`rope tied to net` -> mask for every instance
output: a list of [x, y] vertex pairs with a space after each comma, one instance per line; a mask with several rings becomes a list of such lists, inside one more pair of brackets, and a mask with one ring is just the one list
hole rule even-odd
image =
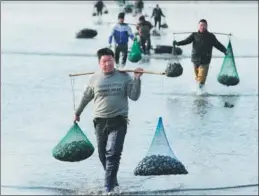
[[[175, 48], [176, 48], [174, 44], [173, 45], [173, 55], [176, 59], [176, 60], [179, 64], [180, 59], [179, 61], [179, 58], [177, 54], [175, 54]], [[173, 42], [176, 41], [175, 38], [175, 34], [173, 34]]]
[[73, 105], [74, 113], [76, 110], [75, 103], [75, 99], [74, 86], [75, 81], [74, 76], [71, 76], [71, 81], [72, 93]]

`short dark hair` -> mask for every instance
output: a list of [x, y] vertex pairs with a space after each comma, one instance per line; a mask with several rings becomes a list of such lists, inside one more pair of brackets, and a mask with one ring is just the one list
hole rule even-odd
[[111, 49], [107, 48], [102, 48], [98, 50], [97, 53], [98, 59], [100, 60], [102, 56], [107, 55], [109, 55], [113, 57], [114, 59], [114, 53]]
[[126, 13], [122, 12], [118, 14], [118, 19], [124, 19], [125, 18], [125, 14]]
[[143, 15], [139, 17], [140, 22], [141, 21], [145, 21], [145, 17]]
[[201, 23], [202, 22], [207, 24], [207, 20], [203, 19], [202, 19], [198, 22]]

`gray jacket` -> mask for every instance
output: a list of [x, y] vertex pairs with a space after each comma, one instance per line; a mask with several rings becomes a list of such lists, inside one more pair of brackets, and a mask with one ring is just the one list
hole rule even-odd
[[109, 118], [114, 117], [119, 115], [128, 116], [128, 98], [135, 101], [139, 99], [141, 92], [141, 79], [132, 78], [129, 74], [125, 72], [121, 72], [115, 69], [115, 71], [111, 74], [105, 74], [102, 72], [97, 72], [92, 75], [87, 86], [86, 87], [82, 97], [79, 105], [75, 113], [76, 115], [80, 116], [84, 109], [87, 104], [93, 99], [94, 102], [93, 114], [94, 118]]

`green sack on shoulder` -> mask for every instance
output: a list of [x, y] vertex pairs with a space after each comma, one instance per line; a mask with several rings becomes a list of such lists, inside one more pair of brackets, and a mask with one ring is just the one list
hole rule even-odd
[[224, 85], [229, 86], [233, 86], [237, 85], [240, 81], [237, 70], [234, 57], [232, 46], [230, 41], [229, 41], [227, 49], [227, 54], [224, 58], [224, 60], [220, 71], [217, 78], [218, 82]]
[[128, 58], [129, 61], [134, 63], [135, 62], [139, 62], [137, 61], [141, 60], [142, 57], [141, 54], [142, 53], [140, 45], [138, 41], [136, 40], [135, 39], [130, 52]]
[[94, 151], [94, 147], [87, 137], [83, 132], [76, 122], [73, 125], [59, 143], [53, 148], [52, 153], [53, 157], [57, 159], [57, 160], [71, 162], [76, 162], [84, 160], [88, 158], [92, 155]]

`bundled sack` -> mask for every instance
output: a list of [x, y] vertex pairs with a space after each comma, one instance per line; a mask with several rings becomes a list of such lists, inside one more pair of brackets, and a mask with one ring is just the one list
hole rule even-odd
[[94, 12], [93, 11], [92, 16], [97, 16], [97, 14], [98, 13]]
[[161, 36], [161, 35], [155, 28], [151, 33], [152, 36]]
[[142, 54], [141, 48], [139, 42], [135, 39], [130, 52], [128, 56], [128, 59], [129, 61], [134, 63], [139, 61], [139, 59], [140, 61], [142, 57], [141, 52]]
[[217, 78], [218, 82], [224, 85], [229, 86], [233, 86], [237, 85], [240, 81], [236, 67], [234, 56], [231, 43], [230, 39], [228, 45], [227, 50], [227, 54], [224, 58], [224, 60], [220, 71]]
[[173, 50], [173, 46], [161, 45], [156, 45], [156, 47], [154, 49], [154, 53], [157, 54], [171, 54]]
[[163, 18], [163, 23], [159, 26], [162, 28], [168, 28], [168, 25], [165, 18]]
[[182, 55], [183, 52], [181, 48], [179, 47], [173, 47], [172, 52], [173, 55]]
[[142, 176], [161, 175], [169, 175], [174, 174], [172, 175], [183, 174], [188, 174], [188, 172], [183, 164], [177, 159], [172, 150], [168, 142], [164, 129], [162, 119], [160, 116], [154, 137], [147, 154], [145, 158], [139, 162], [137, 166], [134, 171], [134, 175]]
[[85, 28], [87, 29], [83, 29], [79, 31], [76, 35], [76, 38], [93, 38], [98, 34], [96, 30]]
[[164, 23], [159, 26], [162, 28], [168, 28], [168, 27], [167, 23]]
[[107, 9], [106, 11], [105, 9], [104, 14], [108, 14], [109, 13]]
[[132, 13], [133, 11], [133, 5], [129, 4], [127, 4], [126, 6], [125, 4], [124, 11], [126, 13]]
[[154, 53], [157, 54], [169, 54], [178, 55], [182, 55], [182, 51], [183, 52], [181, 48], [180, 47], [176, 47], [167, 45], [156, 45], [156, 47], [154, 49]]
[[75, 122], [61, 141], [53, 148], [52, 153], [53, 157], [58, 160], [62, 161], [71, 162], [76, 162], [84, 160], [90, 157], [94, 152], [94, 147], [87, 137], [83, 132], [76, 122]]
[[179, 61], [169, 61], [166, 68], [165, 73], [166, 76], [169, 77], [177, 77], [181, 76], [183, 72], [183, 68], [180, 63]]

